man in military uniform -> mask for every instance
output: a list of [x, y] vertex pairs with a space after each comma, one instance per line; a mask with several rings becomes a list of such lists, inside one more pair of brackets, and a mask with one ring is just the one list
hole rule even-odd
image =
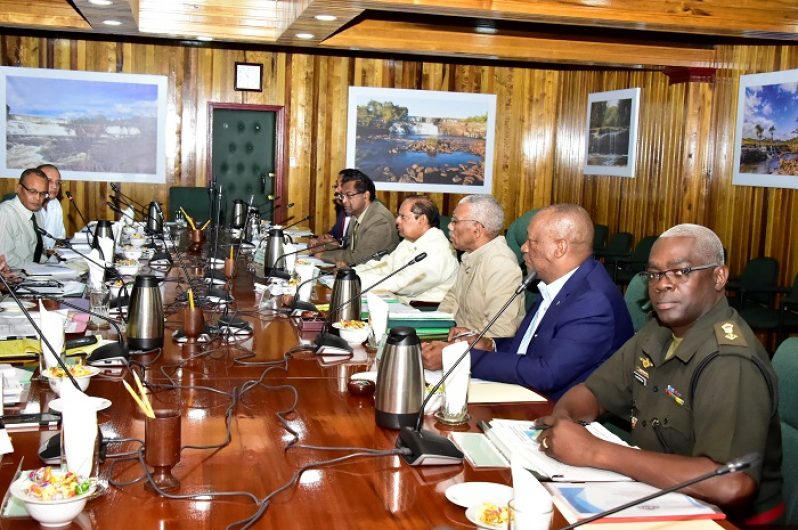
[[[649, 283], [649, 293], [656, 316], [585, 381], [567, 392], [555, 406], [552, 415], [537, 421], [548, 426], [538, 437], [542, 448], [553, 457], [570, 464], [612, 470], [658, 487], [665, 488], [714, 470], [722, 464], [751, 453], [758, 453], [763, 459], [742, 473], [727, 474], [684, 488], [684, 492], [722, 506], [730, 515], [750, 524], [775, 522], [783, 512], [781, 497], [781, 440], [777, 409], [776, 379], [767, 354], [748, 326], [727, 303], [724, 290], [728, 275], [720, 240], [709, 228], [685, 223], [665, 231], [652, 248], [647, 270], [642, 273]], [[576, 422], [594, 420], [606, 412], [630, 419], [631, 441], [639, 450], [599, 440]]]

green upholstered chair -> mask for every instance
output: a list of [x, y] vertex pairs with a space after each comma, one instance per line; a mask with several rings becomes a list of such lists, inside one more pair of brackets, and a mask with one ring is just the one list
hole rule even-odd
[[197, 223], [203, 223], [210, 218], [210, 205], [208, 191], [206, 187], [190, 187], [174, 186], [169, 188], [168, 218], [171, 220], [175, 218], [175, 215], [181, 206]]
[[531, 219], [539, 210], [537, 208], [528, 211], [512, 222], [506, 233], [506, 237], [508, 245], [514, 252], [518, 258], [519, 265], [523, 265], [523, 256], [521, 251], [521, 247], [527, 239], [527, 228]]
[[775, 296], [778, 291], [777, 281], [779, 264], [776, 259], [769, 257], [759, 257], [752, 259], [746, 264], [740, 277], [731, 279], [727, 283], [726, 289], [736, 294], [731, 300], [732, 304], [739, 310], [747, 303], [751, 302], [769, 306], [773, 306]]
[[786, 509], [784, 523], [791, 525], [798, 524], [798, 385], [794, 384], [798, 377], [798, 337], [793, 337], [785, 340], [778, 348], [773, 358], [773, 365], [779, 380], [779, 411], [781, 426], [783, 459], [782, 464], [782, 475], [784, 479], [783, 494]]
[[633, 235], [628, 232], [620, 232], [613, 235], [602, 250], [598, 251], [594, 249], [595, 258], [603, 258], [606, 266], [610, 260], [611, 261], [621, 257], [626, 257], [630, 255], [633, 241]]
[[765, 304], [748, 301], [739, 309], [739, 313], [753, 330], [768, 332], [775, 332], [777, 342], [784, 338], [788, 332], [798, 330], [798, 274], [790, 289], [780, 288], [786, 294], [778, 308]]
[[449, 238], [449, 230], [448, 226], [451, 220], [451, 216], [440, 215], [439, 218], [440, 222], [440, 226], [439, 227], [446, 237]]
[[647, 265], [651, 249], [658, 236], [649, 235], [643, 238], [638, 242], [631, 255], [626, 257], [620, 256], [610, 261], [614, 263], [612, 270], [613, 278], [615, 282], [621, 285], [627, 285], [637, 273], [645, 269]]
[[627, 308], [631, 317], [635, 333], [641, 329], [648, 319], [652, 308], [648, 292], [648, 283], [639, 275], [635, 275], [628, 284], [624, 296]]
[[594, 254], [602, 252], [605, 248], [607, 244], [608, 240], [609, 233], [609, 229], [607, 225], [597, 224], [594, 227], [594, 237], [593, 246]]

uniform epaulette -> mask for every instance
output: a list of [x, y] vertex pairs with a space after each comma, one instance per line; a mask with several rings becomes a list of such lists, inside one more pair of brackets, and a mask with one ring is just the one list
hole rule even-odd
[[729, 345], [746, 347], [748, 345], [743, 335], [738, 328], [737, 324], [732, 321], [723, 321], [714, 325], [715, 332], [717, 341], [719, 345]]

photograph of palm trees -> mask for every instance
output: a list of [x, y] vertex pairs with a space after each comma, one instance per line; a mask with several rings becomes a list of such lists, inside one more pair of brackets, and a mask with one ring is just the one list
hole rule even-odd
[[379, 190], [466, 194], [491, 193], [496, 99], [495, 94], [480, 94], [434, 91], [359, 87], [349, 87], [347, 141], [347, 166], [356, 167], [371, 177]]
[[760, 74], [744, 75], [740, 77], [733, 177], [733, 184], [769, 187], [798, 188], [798, 69]]
[[64, 179], [73, 180], [156, 183], [165, 183], [165, 135], [167, 78], [162, 76], [8, 67], [1, 67], [0, 72], [0, 97], [6, 108], [0, 119], [0, 128], [5, 148], [0, 150], [1, 177], [17, 178], [23, 169], [46, 163], [57, 164]]
[[588, 175], [604, 175], [628, 177], [634, 177], [640, 88], [628, 89], [588, 94], [586, 137], [586, 155], [584, 173]]

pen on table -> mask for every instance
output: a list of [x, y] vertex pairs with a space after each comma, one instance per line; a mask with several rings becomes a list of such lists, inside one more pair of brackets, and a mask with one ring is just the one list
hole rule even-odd
[[460, 338], [477, 335], [479, 333], [472, 331], [466, 331], [457, 334], [450, 339], [450, 340], [454, 340]]

